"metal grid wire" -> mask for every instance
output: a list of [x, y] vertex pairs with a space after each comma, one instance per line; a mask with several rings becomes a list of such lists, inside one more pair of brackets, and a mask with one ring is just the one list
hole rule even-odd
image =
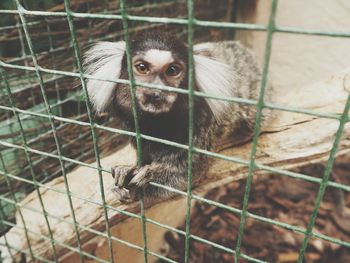
[[[104, 14], [72, 12], [70, 0], [64, 0], [65, 12], [39, 11], [25, 9], [19, 0], [13, 0], [16, 9], [8, 10], [0, 10], [0, 14], [19, 16], [17, 26], [10, 26], [0, 29], [22, 28], [24, 34], [20, 37], [23, 57], [9, 61], [0, 61], [0, 75], [9, 103], [1, 102], [0, 109], [16, 117], [10, 124], [18, 124], [21, 138], [20, 142], [10, 142], [0, 138], [0, 145], [5, 149], [23, 150], [32, 178], [23, 178], [8, 171], [5, 164], [2, 151], [0, 155], [2, 170], [0, 174], [5, 178], [9, 195], [0, 197], [2, 226], [24, 228], [29, 249], [22, 252], [28, 255], [33, 261], [54, 262], [58, 260], [55, 249], [55, 244], [80, 254], [80, 263], [87, 257], [102, 262], [114, 262], [112, 241], [118, 242], [143, 252], [144, 262], [148, 262], [148, 254], [157, 257], [167, 262], [176, 262], [149, 250], [147, 244], [146, 223], [156, 225], [185, 236], [185, 263], [189, 262], [190, 241], [198, 241], [235, 255], [235, 262], [242, 258], [252, 262], [266, 262], [241, 253], [246, 218], [251, 218], [295, 232], [304, 234], [304, 238], [297, 261], [302, 263], [310, 237], [318, 238], [350, 248], [350, 243], [312, 231], [327, 186], [350, 192], [350, 187], [330, 181], [330, 176], [339, 143], [346, 123], [350, 121], [348, 114], [350, 107], [350, 94], [347, 100], [343, 113], [339, 114], [323, 113], [264, 102], [264, 96], [268, 75], [273, 36], [275, 32], [326, 36], [333, 37], [350, 37], [350, 32], [335, 32], [278, 26], [275, 22], [278, 0], [272, 0], [269, 22], [265, 25], [209, 21], [196, 19], [194, 12], [194, 0], [187, 0], [187, 18], [154, 17], [135, 15], [130, 15], [125, 0], [120, 0], [120, 14], [108, 14], [108, 1], [104, 1], [105, 9]], [[184, 231], [162, 224], [146, 217], [142, 198], [140, 215], [117, 209], [106, 204], [104, 192], [102, 172], [110, 173], [110, 167], [101, 167], [98, 132], [100, 130], [117, 134], [136, 137], [138, 165], [142, 165], [141, 152], [141, 140], [149, 140], [188, 150], [188, 186], [185, 192], [151, 182], [151, 184], [187, 197], [186, 226]], [[58, 101], [54, 104], [50, 103], [45, 86], [48, 82], [47, 75], [51, 75], [51, 81], [55, 82], [55, 88], [58, 88], [57, 80], [61, 77], [78, 78], [87, 99], [86, 79], [98, 79], [84, 72], [75, 28], [74, 19], [89, 19], [88, 25], [91, 30], [90, 19], [112, 21], [117, 20], [122, 22], [123, 36], [127, 44], [126, 51], [130, 80], [112, 79], [102, 79], [115, 83], [127, 83], [131, 86], [135, 127], [135, 132], [124, 131], [96, 123], [92, 112], [90, 102], [86, 100], [87, 116], [86, 121], [64, 117], [56, 108], [63, 110], [60, 106], [72, 98], [63, 99], [58, 96]], [[257, 101], [239, 98], [223, 98], [211, 96], [194, 90], [193, 63], [194, 26], [206, 28], [233, 29], [267, 31], [267, 36], [263, 66], [263, 75], [260, 87], [260, 94]], [[322, 179], [266, 166], [255, 161], [262, 114], [264, 108], [300, 113], [337, 120], [339, 125]], [[189, 75], [188, 90], [136, 82], [133, 77], [129, 41], [129, 22], [169, 24], [187, 26], [187, 40], [189, 52]], [[257, 110], [252, 148], [249, 160], [226, 156], [194, 147], [193, 142], [193, 96], [210, 98], [255, 106]], [[253, 175], [255, 170], [262, 170], [319, 184], [319, 188], [314, 208], [306, 229], [254, 214], [247, 211]], [[188, 94], [189, 108], [189, 144], [185, 145], [141, 134], [139, 129], [135, 99], [136, 85], [151, 88]], [[192, 194], [192, 154], [202, 154], [249, 166], [242, 208], [238, 209]], [[55, 66], [49, 69], [39, 65], [29, 28], [37, 22], [26, 21], [28, 16], [35, 17], [64, 19], [67, 21], [76, 65], [69, 71], [57, 70]], [[225, 209], [240, 216], [239, 234], [235, 248], [229, 248], [191, 234], [190, 213], [192, 199]], [[83, 128], [89, 128], [93, 141], [93, 152], [98, 166], [92, 165], [78, 159], [66, 157], [61, 151], [65, 146], [57, 135], [57, 122], [63, 125], [73, 124]], [[99, 177], [101, 196], [101, 202], [86, 199], [70, 191], [66, 175], [68, 164], [87, 166], [96, 170]], [[21, 109], [16, 106], [15, 91], [9, 80], [7, 69], [24, 71], [30, 84], [39, 83], [40, 94], [43, 98], [43, 108], [35, 111]], [[142, 221], [143, 247], [135, 245], [111, 235], [108, 214], [110, 209]], [[106, 226], [106, 234], [82, 225], [77, 222], [72, 203], [72, 197], [80, 199], [103, 207]], [[32, 156], [35, 155], [55, 159], [59, 162], [65, 185], [65, 191], [58, 190], [44, 184], [36, 178]], [[36, 149], [31, 146], [23, 127], [23, 122], [29, 118], [39, 119], [51, 125], [46, 131], [52, 133], [56, 148], [52, 153]], [[56, 217], [46, 212], [39, 188], [49, 189], [67, 195], [71, 211], [71, 220]], [[85, 230], [108, 239], [109, 249], [109, 261], [104, 260], [82, 250], [79, 230]], [[53, 218], [74, 225], [78, 248], [54, 240], [48, 218]], [[11, 179], [32, 185], [38, 194], [41, 210], [30, 208], [20, 203], [11, 183]], [[22, 209], [28, 209], [44, 216], [50, 236], [44, 236], [34, 232], [26, 227], [26, 222], [22, 214]], [[33, 253], [28, 233], [38, 235], [51, 242], [54, 261], [43, 258]], [[16, 206], [23, 227], [17, 225], [5, 219], [3, 206], [4, 202]], [[65, 48], [54, 48], [50, 36], [50, 26], [47, 27], [50, 44], [49, 54]], [[5, 237], [5, 243], [0, 245], [16, 250], [17, 248], [11, 247]], [[24, 45], [28, 45], [29, 55], [25, 51]], [[24, 60], [24, 65], [15, 63]], [[21, 89], [30, 89], [31, 85]], [[34, 72], [36, 79], [32, 78]], [[89, 41], [93, 37], [89, 35]]]

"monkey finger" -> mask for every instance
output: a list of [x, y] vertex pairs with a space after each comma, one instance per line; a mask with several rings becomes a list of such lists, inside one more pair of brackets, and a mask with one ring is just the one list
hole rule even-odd
[[129, 203], [133, 201], [133, 199], [131, 198], [129, 190], [128, 190], [124, 188], [114, 187], [113, 190], [112, 190], [118, 200], [123, 203]]
[[113, 169], [113, 174], [111, 175], [114, 175], [115, 185], [121, 188], [125, 186], [125, 184], [129, 182], [131, 178], [133, 171], [137, 168], [130, 166], [118, 166], [114, 168]]
[[128, 185], [129, 188], [131, 185], [135, 185], [139, 187], [141, 187], [150, 182], [151, 180], [152, 174], [151, 174], [148, 166], [145, 166], [140, 169], [139, 169], [137, 174], [131, 179]]

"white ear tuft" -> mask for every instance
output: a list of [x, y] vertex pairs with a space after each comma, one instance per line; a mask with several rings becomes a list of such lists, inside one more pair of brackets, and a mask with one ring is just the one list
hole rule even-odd
[[[234, 73], [228, 65], [224, 63], [203, 55], [194, 55], [195, 76], [196, 80], [197, 86], [200, 90], [208, 95], [226, 98], [234, 96], [233, 91], [233, 84], [232, 82]], [[216, 120], [219, 121], [221, 120], [223, 115], [229, 106], [229, 102], [221, 100], [207, 98], [206, 100]]]
[[[84, 54], [84, 61], [85, 73], [100, 79], [118, 79], [121, 73], [122, 61], [125, 51], [125, 44], [124, 40], [119, 42], [100, 42], [95, 45], [88, 51]], [[89, 98], [94, 108], [97, 112], [101, 112], [109, 106], [111, 102], [114, 90], [117, 84], [115, 82], [87, 79], [87, 87]]]

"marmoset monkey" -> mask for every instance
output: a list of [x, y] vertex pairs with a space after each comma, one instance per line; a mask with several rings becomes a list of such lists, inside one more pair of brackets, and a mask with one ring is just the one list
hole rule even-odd
[[[225, 98], [234, 97], [258, 100], [261, 73], [254, 56], [247, 48], [234, 41], [223, 42], [198, 44], [194, 46], [194, 56], [195, 90], [211, 95]], [[140, 191], [145, 189], [145, 199], [149, 201], [167, 198], [174, 195], [171, 191], [148, 184], [153, 182], [185, 191], [187, 183], [188, 150], [182, 149], [149, 140], [142, 139], [142, 167], [114, 167], [115, 185], [115, 191], [120, 201], [138, 200]], [[185, 43], [173, 36], [165, 33], [149, 32], [136, 36], [131, 42], [132, 67], [134, 78], [138, 83], [160, 84], [188, 90], [188, 49]], [[219, 138], [230, 138], [234, 144], [240, 143], [242, 139], [251, 137], [256, 115], [256, 107], [247, 105], [195, 96], [194, 100], [193, 145], [199, 149], [210, 150], [214, 142]], [[140, 130], [143, 134], [188, 145], [188, 109], [188, 95], [137, 86], [136, 91], [136, 99]], [[87, 87], [90, 101], [97, 112], [107, 111], [116, 114], [122, 121], [124, 130], [135, 131], [132, 109], [132, 101], [130, 85], [97, 80], [87, 79]], [[85, 55], [85, 63], [86, 73], [100, 79], [129, 79], [127, 68], [126, 47], [125, 41], [118, 42], [101, 42], [92, 47]], [[198, 177], [200, 172], [205, 170], [207, 161], [204, 155], [194, 153], [193, 158], [193, 168], [194, 178]], [[136, 147], [135, 137], [131, 143]]]

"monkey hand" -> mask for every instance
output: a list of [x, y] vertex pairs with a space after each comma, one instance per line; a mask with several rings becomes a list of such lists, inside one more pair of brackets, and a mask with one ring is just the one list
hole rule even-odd
[[170, 198], [176, 196], [176, 192], [159, 186], [150, 185], [150, 181], [170, 188], [174, 188], [178, 190], [185, 190], [187, 185], [186, 179], [187, 171], [186, 158], [177, 158], [176, 166], [171, 162], [153, 162], [147, 165], [140, 167], [118, 167], [114, 169], [115, 187], [116, 197], [122, 202], [129, 202], [139, 200], [143, 192], [146, 203], [151, 203]]
[[134, 201], [139, 200], [143, 188], [151, 181], [152, 177], [152, 173], [149, 165], [146, 165], [139, 168], [134, 166], [117, 166], [112, 169], [112, 175], [115, 180], [115, 186], [113, 190], [117, 198], [122, 202], [126, 203]]

